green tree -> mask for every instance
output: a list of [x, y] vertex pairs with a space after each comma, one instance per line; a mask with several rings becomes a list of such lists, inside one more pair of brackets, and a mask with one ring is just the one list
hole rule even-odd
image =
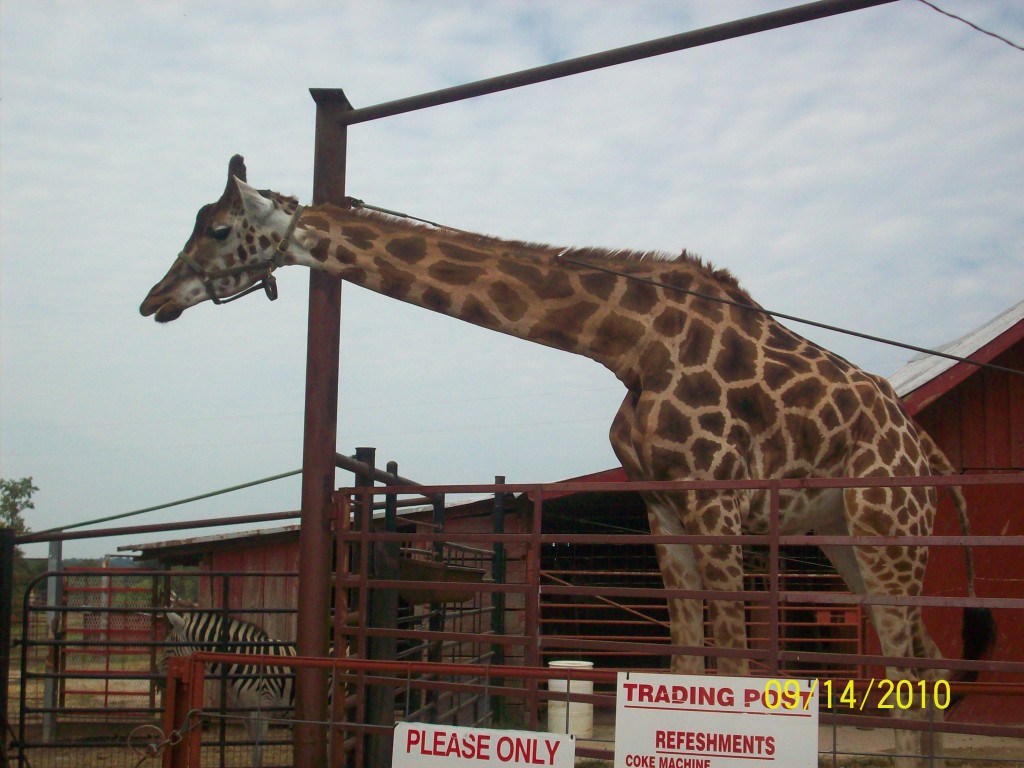
[[[39, 490], [33, 483], [31, 476], [16, 480], [0, 479], [0, 527], [12, 528], [19, 534], [26, 533], [30, 530], [23, 517], [23, 512], [34, 508], [32, 494]], [[12, 585], [14, 608], [14, 620], [16, 625], [20, 624], [21, 607], [27, 584], [39, 569], [27, 563], [19, 546], [15, 547], [14, 556]]]
[[0, 479], [0, 526], [14, 528], [17, 533], [28, 533], [29, 529], [22, 515], [25, 510], [34, 509], [32, 494], [40, 489], [33, 484], [31, 476], [16, 480]]

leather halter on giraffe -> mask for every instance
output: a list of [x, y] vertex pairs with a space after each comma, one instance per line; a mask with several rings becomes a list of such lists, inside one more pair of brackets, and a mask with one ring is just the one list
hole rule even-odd
[[[905, 413], [889, 384], [797, 335], [763, 312], [728, 271], [713, 269], [695, 257], [569, 249], [504, 240], [416, 223], [360, 208], [325, 205], [299, 210], [296, 200], [248, 186], [242, 157], [231, 158], [226, 189], [218, 202], [202, 207], [182, 254], [142, 303], [140, 311], [162, 323], [176, 319], [187, 307], [252, 288], [276, 266], [296, 264], [323, 271], [374, 291], [491, 329], [590, 358], [610, 369], [628, 390], [609, 432], [612, 446], [630, 478], [638, 480], [887, 477], [951, 474], [952, 467], [932, 441]], [[932, 532], [937, 493], [932, 487], [792, 491], [782, 497], [780, 524], [784, 534], [927, 535]], [[759, 491], [691, 491], [645, 495], [652, 534], [730, 534], [767, 532], [769, 521], [767, 494]], [[854, 593], [913, 597], [921, 593], [927, 558], [925, 546], [826, 547], [826, 553]], [[729, 544], [685, 545], [657, 545], [661, 573], [668, 588], [742, 591], [741, 547]], [[880, 605], [869, 608], [886, 656], [940, 658], [916, 606]], [[713, 600], [708, 603], [713, 644], [721, 649], [745, 649], [748, 642], [742, 602]], [[669, 608], [673, 645], [697, 650], [705, 645], [702, 601], [671, 599]], [[965, 624], [984, 635], [964, 644], [974, 657], [990, 644], [992, 623], [977, 613]], [[681, 653], [673, 659], [673, 672], [704, 673], [704, 657]], [[736, 676], [750, 673], [746, 658], [718, 657], [718, 672]], [[941, 671], [893, 667], [887, 671], [892, 679], [936, 679]], [[572, 263], [562, 257], [614, 266], [623, 277]], [[962, 495], [953, 493], [965, 525]], [[696, 290], [703, 298], [664, 286]]]

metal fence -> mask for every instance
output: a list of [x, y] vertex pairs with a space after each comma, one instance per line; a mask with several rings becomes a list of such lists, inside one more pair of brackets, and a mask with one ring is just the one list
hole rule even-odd
[[[654, 543], [709, 541], [698, 537], [655, 537], [622, 525], [615, 531], [594, 504], [589, 515], [566, 516], [557, 503], [571, 493], [629, 500], [640, 490], [765, 488], [775, 498], [786, 489], [838, 485], [1022, 485], [1024, 476], [870, 480], [703, 483], [622, 483], [350, 488], [336, 493], [333, 614], [322, 623], [325, 634], [333, 627], [336, 659], [307, 663], [335, 670], [330, 736], [338, 765], [387, 765], [388, 737], [395, 720], [540, 729], [545, 728], [552, 660], [590, 661], [594, 670], [569, 673], [594, 682], [594, 692], [570, 700], [595, 706], [595, 737], [578, 742], [580, 757], [611, 760], [614, 699], [610, 685], [617, 670], [665, 671], [672, 653], [704, 654], [711, 669], [722, 648], [674, 648], [666, 626], [665, 600], [673, 594], [660, 585], [653, 556]], [[13, 675], [17, 760], [32, 767], [89, 764], [102, 754], [103, 765], [135, 765], [185, 721], [165, 721], [154, 668], [164, 642], [164, 621], [170, 590], [193, 596], [202, 611], [222, 612], [266, 625], [291, 626], [292, 605], [260, 604], [246, 595], [292, 593], [245, 586], [245, 582], [295, 578], [294, 574], [163, 571], [110, 572], [101, 569], [40, 576], [26, 606], [18, 675]], [[812, 555], [820, 543], [921, 545], [975, 549], [980, 560], [991, 547], [1024, 549], [1021, 536], [850, 538], [769, 535], [714, 538], [747, 548], [745, 589], [751, 660], [757, 675], [813, 677], [834, 685], [833, 710], [821, 712], [827, 727], [891, 728], [895, 723], [865, 690], [891, 664], [980, 670], [984, 683], [952, 685], [970, 698], [999, 697], [1003, 711], [1017, 711], [1024, 686], [1024, 661], [998, 646], [996, 656], [980, 662], [893, 660], [871, 652], [863, 607], [893, 599], [837, 591], [836, 579]], [[249, 765], [248, 735], [237, 725], [247, 713], [228, 708], [220, 678], [212, 676], [194, 713], [203, 721], [201, 748], [205, 759], [226, 765]], [[1008, 739], [1001, 754], [970, 751], [971, 762], [1024, 759], [1024, 726], [949, 718], [940, 723], [913, 721], [902, 725], [967, 736]], [[1024, 597], [988, 597], [982, 585], [977, 599], [937, 593], [899, 600], [929, 609], [991, 608], [1004, 628], [1021, 621]], [[473, 505], [440, 504], [387, 521], [387, 514], [355, 514], [414, 496], [440, 499], [442, 494], [487, 495]], [[291, 765], [291, 738], [282, 721], [270, 730], [263, 765]], [[863, 744], [840, 742], [837, 730], [820, 741], [822, 756], [837, 763], [865, 751]], [[63, 597], [51, 605], [42, 594], [47, 581], [58, 578], [64, 583]], [[854, 714], [838, 696], [847, 687], [867, 706]], [[719, 600], [723, 593], [700, 592], [683, 595]]]

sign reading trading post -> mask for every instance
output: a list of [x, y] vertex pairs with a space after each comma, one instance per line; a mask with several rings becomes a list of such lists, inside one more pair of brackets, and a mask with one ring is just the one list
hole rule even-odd
[[810, 768], [817, 765], [818, 717], [817, 690], [809, 681], [788, 679], [784, 681], [752, 678], [623, 673], [617, 676], [615, 768]]
[[549, 768], [573, 768], [575, 760], [575, 743], [572, 736], [548, 733], [477, 728], [402, 722], [396, 724], [392, 753], [393, 768], [512, 768], [545, 766]]

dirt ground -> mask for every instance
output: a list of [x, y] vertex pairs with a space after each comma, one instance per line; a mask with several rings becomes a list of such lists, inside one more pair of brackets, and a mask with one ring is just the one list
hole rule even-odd
[[[889, 729], [870, 729], [851, 726], [821, 726], [818, 731], [819, 768], [881, 768], [892, 764], [890, 756], [894, 750], [894, 732]], [[133, 751], [126, 742], [127, 730], [122, 729], [121, 737], [111, 739], [109, 746], [85, 749], [68, 748], [31, 750], [28, 755], [30, 768], [155, 768], [161, 764], [158, 757], [146, 757], [146, 743], [157, 739], [155, 729], [136, 731]], [[944, 751], [948, 768], [1004, 768], [1008, 766], [1024, 766], [1024, 740], [950, 734], [945, 736]], [[593, 740], [580, 740], [577, 746], [611, 751], [614, 744], [614, 714], [597, 713]], [[292, 765], [290, 745], [266, 746], [264, 766], [268, 768], [288, 768]], [[226, 750], [225, 766], [242, 768], [250, 765], [248, 747], [237, 747]], [[203, 750], [203, 766], [221, 766], [220, 750], [212, 746]], [[612, 761], [577, 758], [577, 768], [611, 768]], [[290, 740], [290, 729], [273, 727], [270, 738], [283, 741]], [[243, 740], [246, 736], [241, 728], [231, 728], [227, 738]], [[210, 739], [215, 735], [207, 730]]]
[[[819, 732], [819, 768], [880, 768], [891, 765], [891, 758], [885, 756], [894, 750], [893, 731], [881, 729], [864, 729], [846, 726], [836, 729], [836, 758], [832, 757], [833, 729], [823, 726]], [[956, 735], [948, 735], [945, 744], [948, 768], [1003, 768], [1007, 766], [1024, 766], [1024, 741], [1012, 739]], [[32, 768], [153, 768], [160, 764], [157, 758], [145, 759], [143, 752], [133, 752], [121, 743], [108, 748], [47, 750], [37, 751], [30, 757]], [[609, 748], [613, 731], [598, 727], [595, 741], [581, 742], [588, 746]], [[578, 758], [577, 768], [611, 768], [613, 762]], [[287, 747], [275, 756], [268, 755], [264, 765], [290, 765]], [[246, 748], [228, 756], [228, 765], [248, 766], [248, 752]], [[203, 765], [220, 766], [220, 752], [214, 748], [204, 751]]]
[[[949, 768], [995, 768], [1007, 765], [1024, 766], [1024, 741], [1018, 739], [951, 734], [944, 736], [944, 750]], [[836, 766], [888, 766], [891, 761], [883, 756], [894, 751], [894, 737], [892, 729], [866, 729], [849, 726], [843, 726], [836, 729], [835, 738]], [[823, 725], [819, 730], [819, 766], [832, 766], [833, 728]]]

